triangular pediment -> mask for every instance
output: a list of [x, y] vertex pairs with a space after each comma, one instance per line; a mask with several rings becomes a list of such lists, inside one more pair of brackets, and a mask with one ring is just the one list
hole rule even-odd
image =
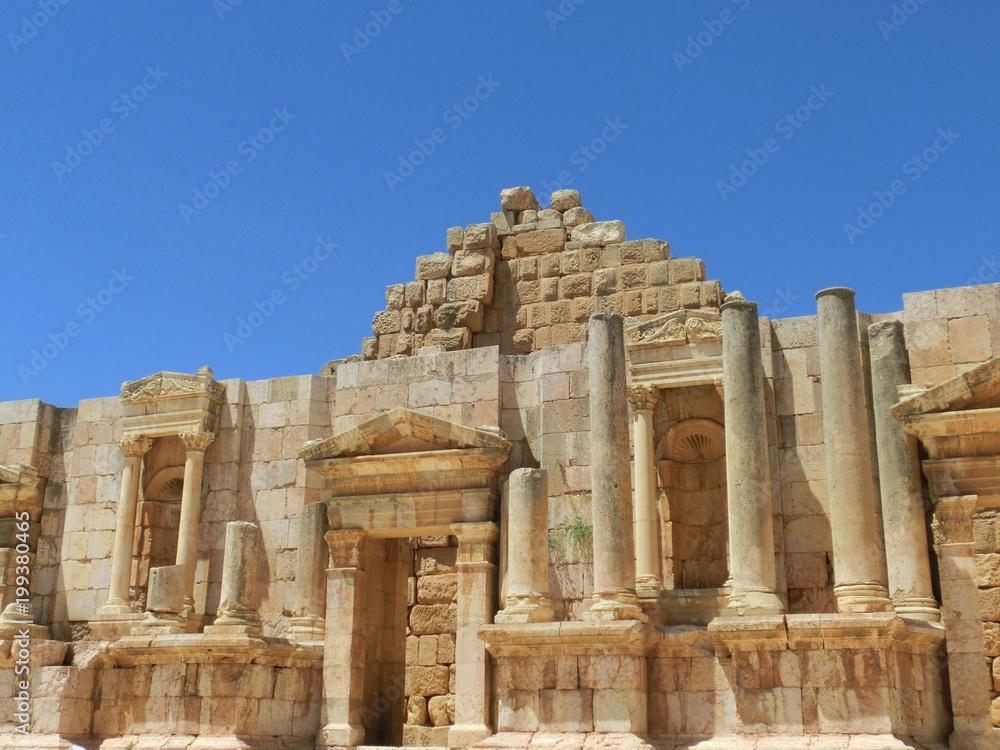
[[624, 331], [627, 346], [631, 348], [651, 345], [666, 346], [720, 342], [722, 337], [721, 313], [713, 310], [691, 310], [685, 309], [662, 314], [645, 321], [634, 319], [627, 320]]
[[509, 444], [502, 436], [486, 430], [471, 428], [404, 408], [396, 408], [332, 436], [305, 444], [299, 455], [308, 461], [338, 458], [418, 453], [423, 452], [468, 449], [495, 449], [507, 451]]
[[966, 411], [1000, 407], [1000, 358], [994, 358], [966, 372], [949, 379], [924, 391], [903, 400], [892, 408], [892, 412], [897, 418], [901, 419], [936, 413]]

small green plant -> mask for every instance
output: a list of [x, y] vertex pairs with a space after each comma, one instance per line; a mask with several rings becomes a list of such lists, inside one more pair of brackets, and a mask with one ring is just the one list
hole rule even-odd
[[567, 535], [569, 539], [576, 543], [589, 545], [592, 541], [593, 537], [593, 531], [592, 526], [579, 519], [567, 528]]
[[548, 535], [548, 548], [550, 552], [558, 549], [560, 545], [560, 541], [558, 537], [554, 531], [550, 531]]

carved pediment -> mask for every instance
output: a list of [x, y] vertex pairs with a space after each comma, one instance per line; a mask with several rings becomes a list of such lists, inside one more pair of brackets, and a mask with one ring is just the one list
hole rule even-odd
[[718, 311], [695, 310], [679, 310], [657, 316], [644, 322], [633, 319], [627, 320], [625, 328], [626, 345], [632, 348], [652, 345], [663, 346], [677, 346], [721, 341], [722, 335], [721, 315]]
[[926, 390], [904, 399], [891, 410], [898, 419], [936, 413], [974, 410], [1000, 407], [1000, 358], [995, 358]]
[[466, 449], [489, 449], [507, 451], [510, 444], [497, 433], [463, 426], [404, 408], [396, 408], [359, 425], [324, 439], [306, 443], [299, 455], [308, 461], [347, 457], [391, 455]]
[[217, 403], [222, 403], [225, 398], [225, 386], [215, 381], [211, 368], [205, 366], [194, 375], [170, 372], [161, 372], [133, 381], [122, 383], [120, 399], [124, 404], [140, 404], [162, 400], [198, 396], [205, 396]]

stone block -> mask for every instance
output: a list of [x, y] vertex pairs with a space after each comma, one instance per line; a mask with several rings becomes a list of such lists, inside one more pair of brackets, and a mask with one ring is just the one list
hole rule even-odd
[[593, 692], [589, 690], [544, 690], [540, 692], [539, 705], [539, 727], [541, 731], [562, 732], [586, 732], [593, 731]]
[[422, 666], [434, 666], [438, 664], [437, 656], [438, 646], [438, 635], [421, 635], [418, 642], [417, 657], [416, 664]]
[[416, 262], [416, 273], [415, 278], [418, 280], [424, 280], [446, 278], [450, 273], [452, 266], [452, 257], [450, 253], [433, 253], [433, 254], [417, 257]]
[[500, 249], [499, 241], [496, 228], [492, 222], [475, 224], [466, 227], [463, 248], [468, 250], [481, 249], [491, 250], [495, 252]]
[[645, 264], [631, 265], [623, 265], [620, 269], [619, 273], [623, 289], [630, 290], [641, 289], [647, 285], [647, 270]]
[[553, 192], [550, 197], [551, 207], [554, 210], [563, 213], [573, 208], [581, 206], [581, 199], [579, 191], [568, 189], [561, 189]]
[[500, 732], [534, 732], [539, 730], [539, 695], [538, 691], [520, 690], [505, 690], [498, 696], [497, 714], [498, 728]]
[[474, 300], [487, 304], [492, 303], [493, 293], [493, 277], [489, 274], [479, 274], [481, 275], [449, 279], [447, 284], [446, 297], [448, 302]]
[[594, 217], [588, 210], [582, 207], [574, 207], [565, 211], [563, 214], [564, 227], [571, 228], [594, 222]]
[[426, 282], [422, 281], [414, 281], [406, 283], [404, 292], [405, 304], [409, 307], [417, 307], [424, 304], [426, 300]]
[[650, 263], [648, 269], [648, 281], [651, 286], [664, 286], [671, 283], [670, 279], [671, 261], [667, 260], [663, 260]]
[[454, 302], [442, 304], [434, 313], [433, 318], [435, 327], [448, 329], [455, 328], [467, 328], [474, 333], [482, 331], [484, 309], [480, 302], [473, 300], [461, 302]]
[[470, 349], [472, 341], [472, 332], [467, 328], [456, 328], [447, 330], [437, 329], [431, 330], [426, 336], [424, 340], [424, 346], [430, 347], [441, 346], [447, 351], [453, 351]]
[[443, 695], [431, 697], [427, 704], [428, 713], [431, 724], [436, 727], [446, 726], [451, 724], [448, 709], [448, 697]]
[[979, 600], [982, 619], [984, 623], [991, 622], [996, 623], [1000, 623], [1000, 588], [984, 589], [979, 592]]
[[443, 304], [446, 300], [447, 283], [446, 279], [435, 279], [428, 281], [427, 287], [427, 303], [431, 305]]
[[425, 575], [417, 579], [417, 601], [421, 604], [452, 604], [457, 592], [457, 573], [440, 575]]
[[676, 258], [669, 261], [670, 267], [670, 283], [674, 284], [697, 281], [703, 281], [705, 277], [705, 269], [704, 264], [700, 259], [694, 258]]
[[585, 244], [608, 245], [625, 241], [625, 226], [619, 221], [607, 221], [603, 222], [593, 222], [573, 227], [570, 231], [570, 240]]
[[975, 560], [976, 573], [978, 586], [983, 588], [1000, 586], [1000, 554], [994, 553], [976, 555]]
[[561, 255], [557, 254], [551, 254], [547, 255], [543, 255], [538, 258], [538, 266], [540, 277], [547, 278], [558, 277], [560, 274]]
[[990, 359], [992, 355], [992, 350], [987, 316], [982, 315], [953, 319], [948, 322], [952, 360], [955, 363], [979, 363]]
[[593, 279], [594, 285], [594, 293], [598, 295], [605, 295], [615, 293], [618, 289], [618, 280], [617, 269], [613, 268], [601, 268], [594, 271]]
[[443, 665], [449, 665], [455, 662], [456, 656], [456, 646], [455, 635], [448, 633], [443, 633], [438, 635], [438, 642], [437, 663]]
[[412, 695], [407, 699], [406, 706], [406, 715], [405, 724], [413, 726], [427, 726], [429, 723], [429, 718], [427, 700], [423, 695]]
[[407, 666], [405, 672], [405, 695], [410, 696], [425, 696], [446, 695], [448, 691], [449, 668], [444, 666]]
[[377, 335], [391, 334], [399, 332], [401, 325], [401, 316], [399, 310], [385, 310], [375, 314], [372, 323], [372, 331]]
[[559, 281], [559, 296], [563, 299], [570, 299], [576, 297], [589, 296], [591, 292], [592, 277], [590, 273], [579, 273], [573, 275], [561, 277]]
[[451, 271], [452, 276], [457, 277], [478, 275], [492, 272], [495, 256], [491, 249], [458, 250], [454, 255]]
[[511, 241], [515, 251], [515, 257], [531, 256], [562, 252], [565, 248], [566, 234], [563, 229], [546, 229], [514, 235]]
[[448, 252], [454, 254], [463, 248], [464, 240], [464, 230], [461, 226], [447, 229], [446, 234], [446, 248]]
[[417, 604], [410, 610], [410, 630], [417, 635], [425, 635], [454, 632], [457, 624], [457, 609], [452, 605], [425, 605]]
[[645, 734], [647, 725], [647, 700], [645, 692], [633, 690], [598, 690], [593, 693], [593, 710], [594, 732], [624, 732]]
[[502, 190], [500, 195], [502, 211], [515, 211], [538, 210], [538, 202], [529, 186], [520, 186]]
[[404, 304], [404, 284], [389, 285], [386, 289], [385, 296], [388, 310], [400, 310]]

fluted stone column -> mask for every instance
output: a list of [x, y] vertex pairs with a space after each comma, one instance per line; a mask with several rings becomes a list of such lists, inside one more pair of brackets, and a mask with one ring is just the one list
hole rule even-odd
[[839, 287], [817, 292], [822, 389], [824, 437], [828, 476], [828, 492], [834, 559], [835, 586], [834, 591], [839, 610], [844, 613], [886, 611], [891, 607], [879, 555], [870, 446], [865, 403], [865, 391], [853, 290]]
[[262, 632], [259, 610], [259, 594], [258, 590], [260, 539], [260, 529], [256, 524], [240, 521], [227, 522], [220, 602], [217, 616], [213, 625], [205, 628], [205, 633], [257, 635]]
[[119, 499], [117, 511], [108, 602], [101, 610], [101, 614], [127, 614], [132, 612], [130, 605], [130, 579], [142, 456], [150, 449], [152, 443], [149, 438], [139, 435], [130, 435], [121, 438], [118, 443], [124, 457]]
[[357, 747], [365, 742], [365, 728], [363, 723], [365, 658], [367, 642], [365, 625], [366, 599], [366, 574], [363, 563], [366, 532], [358, 528], [328, 531], [326, 537], [330, 552], [327, 584], [327, 610], [323, 670], [323, 705], [321, 711], [321, 728], [317, 748]]
[[194, 613], [194, 585], [198, 546], [198, 534], [201, 512], [202, 499], [201, 494], [204, 466], [205, 453], [216, 436], [211, 432], [187, 432], [180, 435], [187, 450], [185, 463], [178, 535], [178, 543], [175, 564], [185, 566], [184, 604], [188, 613]]
[[628, 410], [623, 320], [619, 315], [599, 314], [589, 319], [588, 358], [590, 381], [592, 508], [594, 572], [593, 604], [586, 616], [589, 620], [646, 619], [637, 604], [635, 554], [631, 487], [628, 424]]
[[873, 401], [889, 591], [895, 611], [902, 616], [931, 621], [940, 620], [940, 611], [933, 595], [917, 440], [915, 436], [905, 433], [889, 409], [898, 402], [898, 386], [909, 384], [910, 379], [902, 323], [898, 321], [887, 321], [869, 325], [869, 343]]
[[659, 396], [659, 389], [649, 386], [634, 386], [628, 390], [628, 397], [633, 409], [633, 433], [635, 476], [634, 530], [635, 540], [636, 586], [638, 595], [655, 597], [662, 586], [661, 562], [659, 548], [660, 521], [657, 505], [658, 497], [655, 458], [653, 411]]
[[468, 747], [492, 735], [491, 720], [491, 687], [490, 660], [485, 644], [478, 636], [479, 628], [490, 623], [496, 610], [497, 592], [497, 562], [496, 547], [499, 536], [498, 525], [488, 522], [451, 524], [451, 531], [458, 539], [457, 573], [458, 579], [456, 643], [455, 719], [448, 735], [448, 745], [452, 748]]
[[553, 609], [549, 594], [548, 513], [547, 474], [544, 469], [515, 469], [510, 475], [507, 507], [508, 537], [506, 607], [494, 617], [496, 623], [550, 622], [553, 618]]
[[325, 629], [324, 619], [326, 612], [326, 575], [328, 555], [324, 538], [328, 525], [326, 503], [316, 502], [304, 506], [299, 523], [299, 543], [297, 555], [295, 616], [290, 619], [289, 638], [302, 641], [323, 640]]
[[777, 595], [772, 513], [769, 453], [766, 424], [764, 381], [757, 305], [736, 292], [727, 296], [722, 308], [723, 373], [731, 592], [726, 611], [728, 615], [780, 614], [785, 610]]

